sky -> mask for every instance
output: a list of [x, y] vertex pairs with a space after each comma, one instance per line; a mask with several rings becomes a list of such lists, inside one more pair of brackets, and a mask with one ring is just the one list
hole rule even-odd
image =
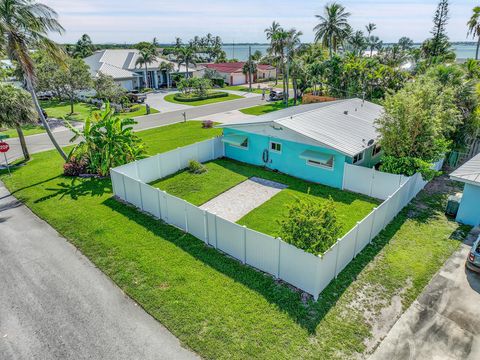
[[[262, 43], [266, 42], [264, 31], [275, 19], [285, 28], [295, 28], [305, 33], [301, 40], [308, 43], [314, 39], [313, 28], [316, 24], [315, 14], [323, 14], [323, 7], [330, 1], [313, 0], [168, 0], [39, 0], [58, 12], [60, 21], [66, 30], [62, 36], [52, 35], [53, 40], [64, 43], [74, 42], [84, 33], [89, 34], [95, 43], [133, 43], [144, 40], [151, 41], [155, 36], [160, 43], [172, 43], [177, 36], [187, 41], [196, 35], [203, 35], [209, 33], [220, 36], [225, 43], [255, 42]], [[372, 22], [378, 25], [375, 34], [385, 42], [393, 42], [406, 35], [418, 43], [428, 37], [432, 26], [432, 19], [438, 0], [344, 0], [339, 2], [344, 5], [351, 14], [350, 23], [354, 29], [363, 29], [365, 24]], [[466, 24], [473, 8], [479, 2], [472, 0], [450, 0], [450, 18], [447, 31], [451, 41], [468, 41]]]

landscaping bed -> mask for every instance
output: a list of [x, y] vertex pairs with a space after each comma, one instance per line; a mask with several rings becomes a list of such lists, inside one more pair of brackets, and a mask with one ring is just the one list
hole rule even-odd
[[210, 92], [205, 95], [201, 96], [196, 94], [186, 95], [182, 93], [176, 93], [174, 97], [174, 100], [181, 102], [194, 102], [203, 100], [220, 98], [224, 97], [228, 97], [228, 93], [222, 92]]
[[[12, 193], [69, 240], [128, 295], [165, 326], [187, 346], [204, 358], [229, 359], [292, 359], [338, 359], [367, 357], [398, 317], [415, 299], [449, 256], [459, 247], [462, 234], [459, 225], [445, 216], [443, 212], [448, 194], [458, 191], [455, 185], [439, 188], [428, 185], [413, 203], [402, 211], [346, 268], [323, 292], [316, 303], [265, 275], [219, 253], [199, 240], [113, 199], [110, 179], [71, 179], [62, 175], [62, 160], [54, 150], [33, 155], [33, 159], [25, 166], [12, 169], [12, 177], [4, 170], [0, 172], [0, 178]], [[215, 129], [201, 129], [198, 123], [187, 122], [137, 133], [146, 141], [149, 154], [167, 151], [211, 137]]]
[[[183, 96], [182, 100], [178, 100], [179, 93], [170, 94], [164, 97], [164, 100], [170, 102], [174, 103], [187, 105], [192, 106], [199, 106], [214, 103], [233, 100], [244, 98], [241, 96], [232, 94], [224, 92], [216, 92], [212, 94], [218, 94], [213, 97], [202, 98], [194, 95], [190, 96]], [[221, 93], [223, 95], [217, 95]]]
[[369, 214], [379, 201], [369, 197], [309, 182], [283, 174], [266, 170], [262, 168], [228, 159], [218, 159], [205, 164], [207, 171], [201, 174], [193, 174], [186, 170], [181, 171], [169, 177], [164, 178], [151, 184], [152, 186], [160, 188], [170, 194], [184, 199], [195, 205], [201, 205], [251, 177], [255, 177], [280, 183], [289, 186], [260, 206], [255, 209], [238, 221], [239, 224], [272, 236], [277, 236], [280, 226], [279, 222], [288, 216], [288, 205], [294, 203], [297, 198], [308, 198], [312, 200], [321, 202], [325, 201], [331, 196], [335, 203], [337, 209], [338, 219], [342, 226], [343, 234], [347, 232], [359, 221]]

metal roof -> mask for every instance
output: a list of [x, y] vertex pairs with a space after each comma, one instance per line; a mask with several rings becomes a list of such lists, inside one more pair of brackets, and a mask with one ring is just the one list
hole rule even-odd
[[476, 185], [480, 185], [480, 154], [478, 154], [450, 174], [450, 178], [461, 182], [468, 183]]
[[289, 114], [284, 110], [273, 112], [259, 117], [253, 121], [222, 125], [218, 127], [233, 128], [240, 128], [248, 133], [248, 126], [261, 124], [282, 126], [313, 140], [318, 143], [337, 150], [346, 155], [352, 157], [366, 149], [370, 140], [377, 141], [378, 135], [374, 122], [382, 115], [384, 109], [380, 106], [360, 99], [351, 99], [317, 104], [303, 105], [293, 108]]

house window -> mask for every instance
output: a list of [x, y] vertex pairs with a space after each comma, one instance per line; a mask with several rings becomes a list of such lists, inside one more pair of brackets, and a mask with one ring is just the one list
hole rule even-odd
[[246, 139], [239, 145], [239, 147], [244, 148], [248, 148], [248, 138], [244, 138]]
[[360, 152], [362, 153], [359, 153], [353, 157], [353, 159], [352, 163], [354, 164], [362, 162], [364, 158], [364, 152]]
[[372, 155], [373, 157], [378, 155], [381, 151], [381, 147], [377, 142], [374, 146], [372, 151]]
[[281, 143], [275, 142], [270, 142], [270, 150], [273, 152], [281, 153], [282, 146]]
[[307, 165], [323, 168], [329, 169], [333, 169], [333, 155], [329, 160], [325, 162], [311, 159], [307, 159]]

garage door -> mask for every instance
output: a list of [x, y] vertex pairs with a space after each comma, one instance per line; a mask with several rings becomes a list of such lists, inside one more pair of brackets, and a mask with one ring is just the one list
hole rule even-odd
[[230, 85], [241, 85], [246, 83], [246, 78], [245, 74], [241, 73], [233, 73], [231, 78], [232, 80], [232, 84]]

